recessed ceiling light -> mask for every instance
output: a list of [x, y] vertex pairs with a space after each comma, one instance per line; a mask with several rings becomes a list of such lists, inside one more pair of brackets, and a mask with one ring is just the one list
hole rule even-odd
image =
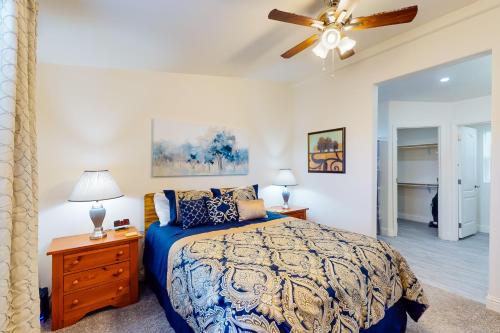
[[441, 84], [442, 83], [446, 83], [450, 81], [450, 77], [444, 77], [440, 79]]

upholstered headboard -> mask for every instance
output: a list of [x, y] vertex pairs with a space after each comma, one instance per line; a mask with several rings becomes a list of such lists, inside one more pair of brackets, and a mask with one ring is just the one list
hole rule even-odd
[[159, 220], [155, 210], [154, 199], [154, 193], [149, 193], [144, 196], [144, 217], [145, 231], [147, 231], [150, 225], [155, 222]]

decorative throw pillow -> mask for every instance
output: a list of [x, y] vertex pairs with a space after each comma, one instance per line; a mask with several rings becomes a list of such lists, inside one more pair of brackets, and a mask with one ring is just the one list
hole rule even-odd
[[267, 218], [267, 212], [264, 204], [264, 200], [260, 199], [256, 200], [236, 200], [238, 211], [240, 221], [244, 221], [262, 218]]
[[184, 191], [164, 190], [165, 196], [169, 200], [170, 204], [170, 220], [169, 224], [178, 225], [182, 225], [182, 218], [180, 212], [179, 206], [179, 202], [183, 200], [197, 200], [207, 198], [212, 198], [213, 196], [212, 191], [204, 191], [194, 190]]
[[154, 205], [156, 214], [158, 217], [160, 222], [160, 226], [166, 226], [170, 221], [170, 205], [169, 201], [166, 197], [165, 194], [160, 192], [161, 193], [155, 193], [154, 196]]
[[229, 193], [233, 193], [234, 200], [253, 200], [258, 199], [258, 184], [239, 188], [219, 188], [221, 189], [212, 188], [211, 191], [214, 197], [219, 197], [225, 194]]
[[206, 203], [210, 220], [214, 225], [238, 221], [238, 213], [235, 202], [231, 193], [229, 193], [218, 197], [206, 199]]
[[205, 224], [211, 222], [208, 216], [208, 212], [204, 198], [196, 200], [183, 200], [179, 202], [180, 209], [180, 213], [182, 218], [182, 223], [183, 229], [186, 229]]

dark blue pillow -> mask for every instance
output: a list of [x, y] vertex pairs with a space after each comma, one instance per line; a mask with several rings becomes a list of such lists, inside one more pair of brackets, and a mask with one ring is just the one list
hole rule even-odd
[[219, 197], [205, 199], [209, 217], [210, 220], [214, 225], [239, 221], [239, 217], [235, 201], [233, 197], [232, 193], [228, 193]]
[[176, 205], [177, 207], [176, 200], [176, 195], [174, 190], [165, 190], [163, 191], [166, 197], [169, 201], [170, 211], [170, 220], [169, 224], [176, 224], [177, 220], [177, 212]]
[[169, 225], [182, 225], [182, 217], [180, 211], [180, 201], [187, 200], [197, 200], [202, 199], [206, 197], [211, 197], [214, 195], [209, 191], [191, 190], [187, 191], [163, 190], [164, 193], [170, 204], [170, 220]]
[[210, 189], [214, 197], [219, 197], [225, 194], [232, 193], [235, 200], [254, 200], [258, 199], [258, 184], [254, 185], [240, 188], [212, 188]]
[[180, 213], [182, 217], [182, 225], [183, 229], [186, 229], [205, 224], [209, 223], [210, 221], [206, 204], [204, 198], [196, 200], [183, 200], [179, 202], [180, 209]]

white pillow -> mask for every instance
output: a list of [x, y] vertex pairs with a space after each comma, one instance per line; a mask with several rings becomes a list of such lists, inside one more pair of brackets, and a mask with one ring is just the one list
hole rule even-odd
[[156, 214], [158, 217], [160, 222], [160, 226], [166, 226], [170, 221], [170, 205], [169, 200], [168, 200], [163, 192], [159, 192], [161, 193], [155, 193], [154, 196], [154, 203]]

